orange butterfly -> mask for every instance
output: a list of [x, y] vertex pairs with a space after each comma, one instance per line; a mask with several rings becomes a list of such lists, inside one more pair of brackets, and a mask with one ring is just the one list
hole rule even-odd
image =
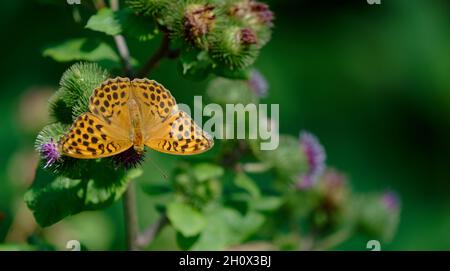
[[136, 152], [142, 153], [145, 146], [164, 153], [186, 155], [197, 154], [209, 150], [213, 145], [213, 139], [197, 125], [187, 113], [179, 110], [175, 100], [168, 90], [154, 80], [142, 79], [133, 79], [117, 77], [106, 81], [99, 87], [95, 89], [89, 101], [89, 112], [83, 114], [75, 120], [70, 130], [60, 141], [60, 146], [63, 154], [76, 158], [88, 159], [112, 156], [120, 153], [133, 146]]

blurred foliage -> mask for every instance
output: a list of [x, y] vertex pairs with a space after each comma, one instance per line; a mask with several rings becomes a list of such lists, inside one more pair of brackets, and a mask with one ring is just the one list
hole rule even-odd
[[[317, 1], [268, 2], [276, 17], [272, 36], [271, 25], [262, 23], [257, 15], [240, 16], [251, 1], [189, 1], [133, 0], [121, 2], [119, 11], [115, 12], [105, 7], [96, 12], [94, 5], [71, 6], [59, 1], [43, 0], [27, 2], [6, 2], [0, 24], [11, 37], [2, 45], [7, 53], [3, 66], [4, 86], [0, 103], [2, 110], [0, 139], [4, 146], [0, 160], [0, 250], [44, 250], [65, 249], [65, 241], [79, 239], [85, 249], [124, 249], [123, 215], [117, 202], [131, 178], [138, 184], [138, 211], [141, 231], [166, 216], [168, 221], [147, 249], [166, 249], [219, 250], [239, 247], [279, 249], [364, 249], [368, 239], [380, 239], [383, 249], [448, 249], [450, 244], [445, 236], [449, 224], [448, 139], [450, 134], [449, 53], [450, 36], [447, 30], [450, 6], [447, 1], [384, 1], [381, 6], [369, 6], [363, 1], [334, 4]], [[122, 64], [111, 35], [123, 34], [129, 45], [134, 69], [140, 68], [158, 47], [163, 36], [168, 32], [174, 60], [163, 60], [150, 76], [167, 86], [178, 101], [189, 103], [194, 95], [205, 94], [209, 100], [220, 104], [242, 102], [280, 103], [280, 147], [272, 151], [257, 151], [258, 141], [217, 140], [214, 149], [202, 155], [180, 159], [152, 152], [147, 155], [170, 175], [167, 181], [148, 161], [143, 164], [141, 175], [117, 168], [107, 159], [87, 162], [74, 159], [42, 169], [43, 162], [38, 166], [37, 153], [32, 151], [34, 139], [38, 133], [37, 146], [61, 135], [74, 118], [86, 110], [86, 102], [94, 86], [109, 76], [122, 75]], [[296, 185], [310, 169], [311, 164], [302, 142], [294, 136], [301, 128], [313, 131], [324, 145], [328, 163], [346, 171], [347, 177], [329, 166], [311, 187], [300, 188]], [[253, 67], [257, 67], [266, 78], [270, 86], [268, 97], [263, 100], [249, 88]], [[29, 101], [42, 112], [48, 112], [52, 119], [33, 124], [34, 130], [19, 116], [30, 112]], [[401, 196], [401, 224], [399, 199], [388, 192], [372, 193], [387, 188], [395, 189]], [[61, 129], [45, 128], [40, 134], [37, 129], [58, 121]], [[238, 12], [228, 13], [230, 5], [239, 6]], [[46, 99], [35, 99], [26, 93], [37, 93]], [[217, 3], [220, 8], [211, 8], [205, 3]], [[34, 216], [23, 204], [23, 195]], [[41, 101], [50, 99], [50, 109]], [[55, 93], [49, 98], [48, 85]]]

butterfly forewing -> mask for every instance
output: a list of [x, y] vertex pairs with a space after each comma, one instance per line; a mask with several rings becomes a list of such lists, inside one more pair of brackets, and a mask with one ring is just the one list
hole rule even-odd
[[76, 119], [71, 128], [68, 134], [62, 137], [60, 144], [62, 150], [65, 155], [77, 158], [89, 159], [106, 157], [117, 154], [128, 149], [132, 146], [132, 141], [125, 139], [118, 139], [117, 132], [93, 114], [89, 113], [85, 113]]
[[143, 79], [134, 79], [132, 82], [134, 97], [138, 102], [140, 106], [142, 115], [143, 123], [146, 124], [145, 128], [149, 129], [153, 126], [161, 122], [169, 116], [175, 111], [177, 111], [176, 101], [169, 91], [160, 84], [153, 80]]
[[95, 89], [89, 101], [89, 111], [93, 114], [97, 116], [107, 124], [122, 132], [125, 137], [130, 129], [130, 119], [128, 106], [128, 102], [130, 98], [131, 83], [128, 78], [123, 78], [117, 77], [117, 78], [106, 80], [102, 85]]

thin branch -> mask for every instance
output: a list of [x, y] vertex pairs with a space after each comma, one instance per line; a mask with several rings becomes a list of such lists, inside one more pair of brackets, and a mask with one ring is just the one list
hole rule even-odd
[[[131, 59], [128, 47], [124, 37], [121, 35], [115, 35], [114, 38], [115, 43], [119, 53], [126, 76], [133, 78], [134, 76], [134, 72], [131, 63]], [[110, 6], [113, 11], [117, 11], [119, 8], [119, 1], [117, 0], [110, 0]]]
[[141, 78], [148, 76], [149, 73], [158, 65], [162, 58], [167, 57], [170, 51], [169, 46], [170, 41], [168, 33], [164, 32], [164, 33], [160, 46], [157, 50], [150, 58], [143, 67], [137, 75]]
[[130, 53], [129, 52], [128, 47], [124, 38], [122, 35], [115, 35], [114, 38], [115, 43], [120, 55], [124, 71], [128, 77], [133, 78], [134, 76], [134, 72], [131, 63]]
[[123, 198], [123, 202], [125, 222], [127, 246], [127, 249], [131, 251], [135, 251], [139, 249], [137, 245], [138, 229], [137, 211], [136, 206], [136, 196], [135, 185], [132, 179], [129, 184]]
[[137, 245], [141, 248], [144, 248], [153, 242], [153, 241], [157, 235], [168, 223], [168, 218], [164, 215], [163, 215], [153, 224], [146, 230], [137, 237], [137, 242], [136, 240]]

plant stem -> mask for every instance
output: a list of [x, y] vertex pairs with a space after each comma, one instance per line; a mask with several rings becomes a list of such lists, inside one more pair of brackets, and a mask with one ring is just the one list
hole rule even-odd
[[123, 198], [123, 202], [125, 222], [126, 234], [127, 245], [127, 249], [131, 251], [135, 251], [139, 249], [137, 244], [138, 230], [138, 224], [136, 204], [136, 196], [135, 185], [133, 181], [131, 181], [128, 186]]
[[131, 65], [130, 56], [129, 52], [128, 47], [124, 38], [122, 35], [115, 35], [114, 38], [115, 43], [120, 55], [124, 70], [124, 71], [128, 77], [132, 78], [134, 77], [134, 73]]
[[[133, 78], [134, 77], [134, 73], [133, 69], [131, 65], [131, 59], [128, 47], [124, 37], [121, 35], [115, 35], [114, 38], [115, 43], [119, 53], [126, 76]], [[119, 7], [119, 1], [117, 0], [110, 0], [110, 4], [111, 10], [116, 11], [118, 11]]]
[[169, 43], [170, 41], [168, 33], [164, 32], [163, 38], [162, 38], [160, 46], [157, 50], [150, 58], [146, 63], [138, 74], [140, 78], [148, 76], [149, 73], [158, 65], [162, 58], [163, 58], [168, 55], [169, 51], [170, 51], [169, 47]]
[[152, 225], [146, 230], [138, 236], [137, 240], [137, 244], [140, 248], [144, 248], [150, 244], [155, 238], [158, 233], [164, 228], [164, 226], [168, 224], [168, 218], [164, 215], [163, 215]]

